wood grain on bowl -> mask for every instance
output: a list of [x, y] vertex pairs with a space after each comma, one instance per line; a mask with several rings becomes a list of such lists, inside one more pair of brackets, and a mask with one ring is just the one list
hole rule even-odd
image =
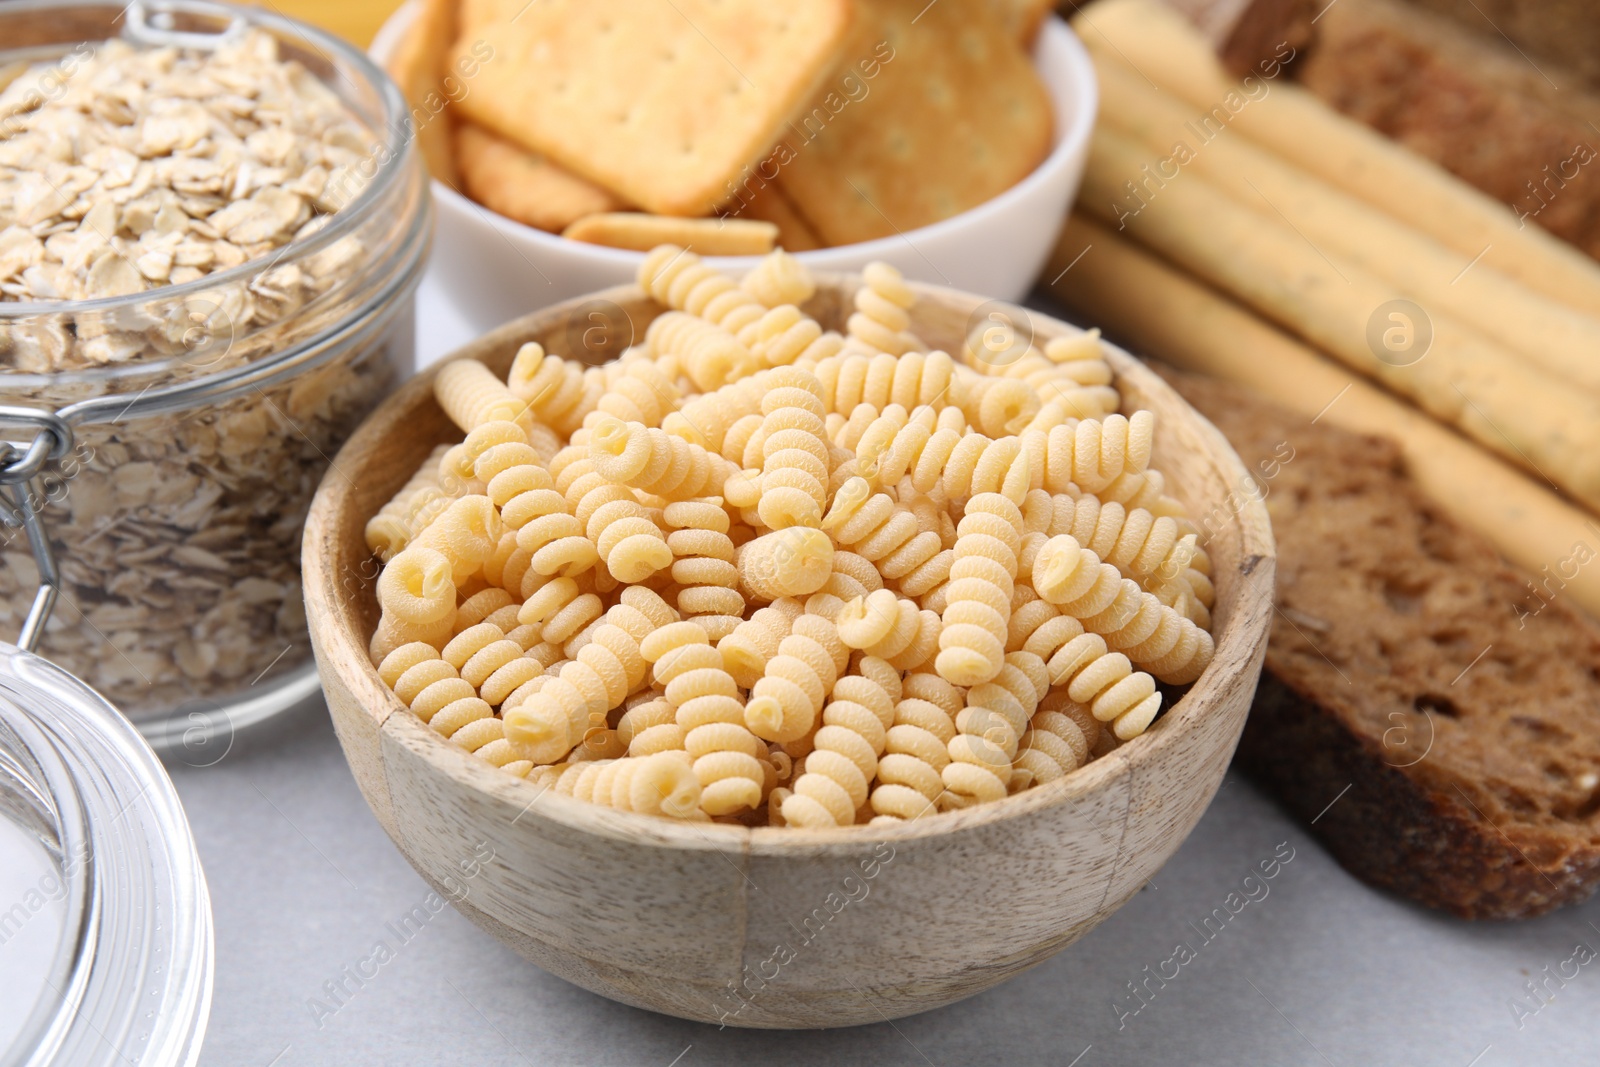
[[[437, 443], [460, 438], [433, 400], [431, 372], [412, 381], [374, 414], [341, 451], [313, 506], [305, 536], [304, 567], [308, 617], [330, 711], [356, 780], [378, 819], [414, 867], [473, 921], [541, 967], [613, 999], [686, 1018], [754, 1027], [846, 1026], [912, 1014], [973, 994], [1041, 961], [1093, 928], [1130, 898], [1176, 850], [1213, 797], [1237, 742], [1260, 671], [1270, 619], [1274, 552], [1268, 520], [1243, 466], [1221, 435], [1143, 365], [1115, 348], [1107, 352], [1128, 408], [1151, 408], [1159, 418], [1154, 463], [1208, 534], [1216, 584], [1215, 659], [1202, 677], [1147, 733], [1057, 782], [988, 804], [899, 825], [811, 831], [683, 823], [612, 810], [549, 792], [506, 774], [438, 736], [405, 708], [382, 683], [365, 652], [378, 615], [363, 527]], [[554, 352], [571, 352], [599, 306], [617, 331], [639, 337], [659, 309], [635, 287], [622, 287], [556, 306], [503, 327], [456, 353], [504, 374], [521, 342], [538, 339]], [[983, 298], [919, 285], [912, 329], [936, 347], [957, 348]], [[858, 280], [825, 274], [807, 311], [825, 325], [840, 325]], [[1039, 343], [1075, 328], [1032, 314]]]

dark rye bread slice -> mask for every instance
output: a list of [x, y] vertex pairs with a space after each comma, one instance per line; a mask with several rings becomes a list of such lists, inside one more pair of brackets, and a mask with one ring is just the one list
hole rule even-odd
[[1173, 374], [1177, 389], [1228, 437], [1263, 486], [1279, 549], [1277, 610], [1262, 681], [1238, 754], [1242, 767], [1303, 820], [1347, 869], [1367, 882], [1466, 918], [1523, 918], [1583, 899], [1600, 883], [1600, 629], [1548, 584], [1549, 602], [1530, 593], [1531, 576], [1505, 563], [1488, 544], [1434, 507], [1407, 476], [1395, 442], [1315, 424], [1222, 382]]

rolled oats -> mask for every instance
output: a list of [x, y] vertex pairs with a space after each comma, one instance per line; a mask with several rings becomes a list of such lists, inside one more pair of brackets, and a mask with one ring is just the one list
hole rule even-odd
[[[129, 399], [305, 349], [362, 313], [372, 322], [326, 355], [200, 406], [163, 409], [78, 424], [76, 449], [47, 480], [45, 520], [65, 583], [40, 651], [102, 690], [137, 720], [201, 699], [227, 700], [269, 671], [280, 676], [309, 658], [299, 574], [299, 538], [312, 493], [346, 435], [409, 369], [411, 266], [398, 296], [374, 310], [368, 272], [380, 244], [400, 244], [397, 216], [313, 243], [333, 213], [361, 195], [390, 154], [332, 90], [298, 63], [279, 60], [275, 38], [255, 30], [208, 50], [136, 47], [120, 40], [82, 46], [64, 59], [0, 77], [0, 393], [7, 402], [57, 409], [112, 393]], [[0, 635], [14, 635], [28, 609], [39, 575], [20, 533], [11, 534], [0, 555]], [[418, 177], [411, 199], [394, 205], [412, 220], [424, 209], [425, 183]], [[6, 304], [48, 305], [7, 313]]]

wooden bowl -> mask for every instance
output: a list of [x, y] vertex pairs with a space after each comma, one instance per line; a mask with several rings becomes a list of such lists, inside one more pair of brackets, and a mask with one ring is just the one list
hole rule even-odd
[[[1272, 608], [1274, 548], [1267, 516], [1246, 470], [1221, 434], [1142, 364], [1115, 348], [1109, 352], [1127, 408], [1149, 408], [1159, 416], [1154, 458], [1174, 493], [1207, 528], [1216, 588], [1216, 657], [1201, 679], [1142, 736], [1063, 779], [995, 802], [895, 826], [810, 831], [683, 823], [606, 809], [547, 791], [500, 771], [433, 733], [385, 688], [365, 651], [376, 624], [375, 563], [363, 541], [363, 527], [437, 444], [461, 438], [432, 399], [432, 372], [419, 375], [375, 412], [342, 449], [314, 500], [304, 539], [304, 577], [311, 634], [333, 722], [356, 780], [378, 820], [419, 873], [467, 917], [534, 963], [572, 982], [621, 1002], [699, 1021], [768, 1028], [848, 1026], [921, 1012], [976, 993], [1040, 962], [1089, 931], [1129, 899], [1179, 847], [1217, 789], [1241, 732], [1262, 665]], [[556, 352], [578, 351], [608, 323], [624, 344], [662, 310], [635, 287], [619, 287], [508, 324], [454, 354], [480, 360], [502, 377], [521, 343], [537, 339]], [[956, 351], [982, 298], [918, 285], [913, 329], [934, 346]], [[807, 310], [826, 325], [841, 325], [858, 280], [830, 275]], [[1032, 314], [1038, 343], [1076, 328]]]

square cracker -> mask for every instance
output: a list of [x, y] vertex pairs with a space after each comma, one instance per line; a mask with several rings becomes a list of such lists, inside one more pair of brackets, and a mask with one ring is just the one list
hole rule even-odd
[[1048, 94], [1021, 45], [989, 10], [987, 0], [861, 0], [845, 59], [807, 109], [790, 124], [779, 153], [786, 156], [777, 181], [785, 194], [826, 244], [840, 245], [894, 235], [950, 217], [994, 197], [1027, 176], [1049, 152], [1054, 125]]
[[810, 97], [840, 57], [839, 46], [850, 24], [850, 0], [501, 0], [467, 0], [456, 52], [464, 52], [472, 40], [490, 40], [495, 52], [462, 105], [469, 117], [656, 214], [705, 215], [727, 197], [734, 176], [768, 149], [799, 104]]
[[402, 37], [387, 64], [387, 71], [398, 85], [410, 106], [419, 149], [431, 175], [453, 186], [457, 184], [458, 174], [453, 161], [451, 105], [443, 85], [448, 51], [456, 31], [456, 0], [421, 0], [416, 16]]
[[626, 205], [611, 193], [472, 123], [459, 123], [456, 132], [456, 162], [461, 175], [462, 191], [481, 205], [501, 215], [533, 227], [558, 233], [584, 216], [622, 210]]

